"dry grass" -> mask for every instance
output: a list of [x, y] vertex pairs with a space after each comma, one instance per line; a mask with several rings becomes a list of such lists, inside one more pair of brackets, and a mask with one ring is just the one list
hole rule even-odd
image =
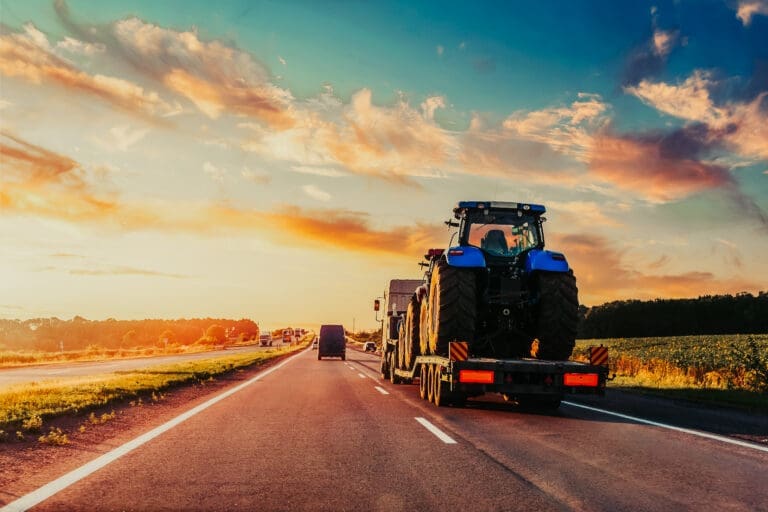
[[[133, 404], [144, 404], [143, 397], [148, 401], [158, 401], [163, 399], [162, 391], [172, 386], [188, 383], [204, 384], [218, 375], [238, 369], [260, 364], [273, 358], [307, 347], [306, 342], [295, 346], [259, 352], [165, 365], [152, 366], [145, 369], [84, 377], [19, 384], [0, 389], [0, 428], [8, 429], [23, 425], [22, 430], [39, 431], [43, 425], [43, 420], [59, 415], [82, 412], [122, 400], [133, 399]], [[107, 421], [104, 415], [97, 417], [93, 415], [95, 421]]]
[[[8, 350], [0, 350], [0, 367], [13, 367], [53, 363], [84, 361], [98, 361], [116, 359], [122, 359], [205, 352], [220, 349], [224, 346], [199, 344], [185, 345], [170, 344], [166, 347], [160, 347], [152, 346], [146, 347], [110, 349], [94, 346], [84, 350], [59, 352]], [[235, 346], [246, 345], [244, 343], [231, 345]]]

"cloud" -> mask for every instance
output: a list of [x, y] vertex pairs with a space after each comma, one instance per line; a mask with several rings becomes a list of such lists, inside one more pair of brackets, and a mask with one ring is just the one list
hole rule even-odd
[[327, 192], [322, 190], [314, 185], [305, 185], [301, 188], [307, 196], [316, 200], [325, 202], [330, 201], [331, 195]]
[[111, 266], [106, 268], [96, 269], [71, 269], [67, 272], [73, 275], [88, 276], [134, 276], [163, 277], [177, 279], [186, 279], [190, 276], [179, 274], [162, 272], [137, 268], [126, 266]]
[[[7, 134], [2, 134], [0, 149], [5, 171], [0, 177], [0, 215], [22, 214], [120, 231], [147, 230], [177, 233], [192, 233], [215, 236], [224, 231], [238, 233], [258, 233], [281, 243], [295, 246], [328, 247], [407, 258], [421, 254], [424, 248], [444, 240], [446, 234], [444, 226], [420, 223], [386, 228], [372, 227], [369, 214], [341, 209], [303, 209], [293, 206], [284, 206], [275, 211], [238, 209], [224, 204], [213, 205], [186, 203], [124, 201], [113, 195], [101, 193], [85, 180], [81, 166], [75, 161], [26, 142]], [[210, 169], [217, 169], [207, 161]]]
[[442, 57], [444, 53], [445, 49], [444, 46], [440, 45], [437, 45], [436, 48], [436, 52], [438, 56]]
[[424, 113], [413, 108], [402, 98], [392, 106], [382, 107], [373, 104], [371, 90], [363, 88], [352, 96], [349, 104], [344, 105], [328, 91], [314, 100], [296, 108], [297, 122], [293, 129], [278, 132], [268, 131], [250, 125], [251, 133], [243, 148], [277, 160], [293, 163], [297, 171], [321, 168], [341, 168], [353, 173], [385, 179], [395, 182], [415, 184], [409, 178], [415, 176], [435, 176], [442, 169], [450, 166], [456, 151], [456, 137], [424, 117]]
[[86, 43], [70, 37], [65, 37], [64, 39], [56, 44], [56, 50], [63, 50], [68, 53], [89, 56], [105, 52], [106, 48], [103, 44], [94, 44]]
[[323, 167], [305, 166], [293, 166], [289, 169], [295, 172], [305, 174], [315, 175], [329, 177], [342, 177], [346, 175], [346, 174], [336, 169]]
[[578, 100], [566, 107], [550, 108], [534, 111], [512, 113], [503, 123], [503, 128], [521, 139], [543, 143], [562, 153], [570, 155], [581, 161], [587, 160], [587, 152], [592, 144], [594, 131], [607, 123], [608, 118], [604, 115], [608, 109], [608, 105], [604, 103], [599, 95], [579, 93]]
[[768, 16], [768, 1], [764, 0], [743, 0], [738, 3], [738, 5], [736, 17], [741, 20], [744, 26], [749, 26], [751, 23], [752, 17], [756, 15], [763, 15]]
[[210, 118], [217, 118], [225, 112], [251, 117], [275, 129], [285, 129], [293, 124], [290, 106], [292, 98], [289, 92], [272, 85], [268, 68], [250, 55], [215, 40], [207, 41], [201, 40], [196, 30], [178, 31], [151, 24], [134, 17], [121, 20], [104, 27], [80, 25], [73, 20], [65, 1], [57, 0], [54, 5], [61, 23], [85, 42], [105, 45], [110, 55], [122, 59], [142, 74], [165, 85], [168, 89], [192, 102], [198, 109]]
[[653, 201], [665, 202], [679, 199], [704, 190], [722, 188], [736, 189], [736, 183], [728, 169], [722, 165], [704, 163], [698, 160], [698, 156], [709, 148], [706, 139], [707, 132], [693, 128], [675, 131], [671, 133], [651, 133], [636, 135], [625, 135], [611, 134], [609, 129], [595, 137], [590, 153], [589, 170], [597, 177]]
[[653, 27], [651, 38], [637, 47], [629, 54], [622, 73], [621, 82], [623, 86], [631, 86], [650, 76], [656, 75], [662, 71], [672, 50], [679, 40], [679, 31], [675, 30], [666, 31], [657, 27], [656, 11], [651, 10]]
[[279, 56], [278, 55], [278, 60], [282, 66], [286, 67], [287, 66], [287, 62], [283, 57]]
[[421, 104], [422, 111], [425, 119], [430, 120], [434, 120], [434, 115], [435, 111], [439, 108], [445, 108], [446, 104], [445, 98], [442, 96], [432, 96], [426, 98]]
[[220, 183], [224, 183], [223, 182], [227, 173], [226, 169], [219, 168], [215, 166], [210, 162], [206, 161], [203, 165], [203, 172], [209, 175], [212, 180]]
[[547, 210], [552, 211], [558, 214], [562, 222], [572, 226], [594, 227], [598, 226], [621, 227], [622, 223], [604, 213], [604, 209], [614, 213], [617, 209], [608, 205], [600, 205], [594, 202], [586, 201], [569, 201], [565, 202], [551, 201], [547, 201]]
[[709, 127], [709, 139], [721, 142], [743, 156], [751, 158], [768, 159], [768, 110], [763, 106], [768, 92], [761, 93], [751, 101], [746, 103], [732, 102], [716, 105], [709, 92], [717, 85], [708, 73], [696, 71], [681, 84], [675, 85], [642, 81], [636, 86], [624, 90], [661, 112], [689, 121], [704, 123]]
[[[730, 294], [746, 291], [756, 292], [763, 289], [766, 284], [738, 277], [720, 278], [711, 273], [694, 270], [680, 274], [653, 274], [642, 272], [623, 263], [624, 253], [612, 247], [605, 238], [591, 234], [572, 234], [568, 235], [550, 235], [550, 246], [564, 252], [576, 276], [579, 289], [580, 302], [590, 305], [600, 304], [610, 300], [633, 299], [649, 299], [661, 297], [679, 298], [713, 294]], [[651, 264], [650, 269], [657, 268], [665, 263], [666, 259], [662, 256], [656, 264]]]
[[132, 129], [127, 125], [120, 125], [111, 128], [105, 137], [96, 139], [98, 144], [105, 148], [125, 152], [132, 146], [144, 138], [149, 133], [149, 129]]
[[261, 185], [266, 185], [272, 182], [272, 178], [269, 174], [257, 173], [251, 170], [244, 166], [241, 171], [241, 175], [245, 180]]
[[167, 110], [167, 106], [155, 92], [146, 91], [140, 86], [123, 79], [98, 74], [92, 75], [78, 69], [73, 65], [52, 53], [50, 45], [45, 35], [28, 23], [24, 33], [0, 32], [0, 74], [24, 80], [35, 85], [49, 84], [97, 97], [128, 112], [139, 112], [146, 117]]

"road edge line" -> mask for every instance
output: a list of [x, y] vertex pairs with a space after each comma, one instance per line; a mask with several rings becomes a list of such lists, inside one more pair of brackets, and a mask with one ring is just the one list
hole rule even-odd
[[589, 406], [568, 401], [561, 402], [568, 405], [593, 411], [633, 421], [640, 423], [689, 434], [696, 436], [723, 442], [764, 452], [768, 452], [768, 447], [715, 434], [676, 426], [619, 413]]
[[206, 409], [243, 389], [284, 366], [306, 351], [299, 351], [282, 362], [261, 372], [247, 381], [217, 395], [203, 403], [177, 416], [163, 424], [115, 448], [80, 467], [1, 507], [0, 512], [22, 512], [37, 505], [132, 451]]

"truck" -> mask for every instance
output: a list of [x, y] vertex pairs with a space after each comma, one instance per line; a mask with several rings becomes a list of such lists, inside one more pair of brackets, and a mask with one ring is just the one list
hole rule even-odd
[[[391, 367], [402, 368], [401, 364], [396, 358], [402, 358], [405, 351], [404, 347], [398, 348], [398, 344], [403, 344], [403, 339], [399, 333], [402, 327], [402, 320], [411, 305], [411, 300], [415, 289], [423, 284], [422, 279], [392, 279], [387, 284], [381, 297], [374, 302], [374, 308], [377, 313], [381, 312], [382, 319], [377, 319], [382, 325], [382, 332], [381, 351], [382, 355], [381, 366], [381, 372], [383, 376], [388, 376]], [[380, 299], [384, 299], [382, 312]]]
[[[405, 298], [406, 304], [402, 305], [404, 292], [398, 292], [396, 309], [387, 300], [388, 328], [383, 328], [381, 375], [395, 384], [410, 383], [418, 379], [420, 396], [438, 405], [449, 403], [460, 405], [470, 398], [487, 393], [500, 393], [505, 399], [529, 406], [557, 408], [566, 393], [604, 394], [608, 371], [605, 365], [571, 361], [578, 319], [578, 290], [575, 277], [564, 254], [545, 249], [543, 226], [545, 207], [539, 204], [491, 201], [460, 201], [453, 210], [453, 218], [445, 223], [454, 230], [448, 249], [430, 249], [424, 256], [425, 275]], [[403, 283], [403, 289], [415, 283], [411, 280], [394, 280], [389, 283]]]

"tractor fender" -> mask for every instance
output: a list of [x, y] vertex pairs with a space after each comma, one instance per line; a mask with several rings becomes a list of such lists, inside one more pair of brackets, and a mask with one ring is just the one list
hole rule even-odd
[[533, 249], [528, 252], [525, 263], [525, 269], [527, 273], [538, 271], [559, 272], [563, 273], [571, 270], [564, 255], [561, 253], [545, 250]]
[[446, 260], [449, 266], [467, 268], [485, 268], [486, 266], [485, 258], [483, 253], [479, 248], [468, 246], [458, 246], [452, 247], [446, 252]]

